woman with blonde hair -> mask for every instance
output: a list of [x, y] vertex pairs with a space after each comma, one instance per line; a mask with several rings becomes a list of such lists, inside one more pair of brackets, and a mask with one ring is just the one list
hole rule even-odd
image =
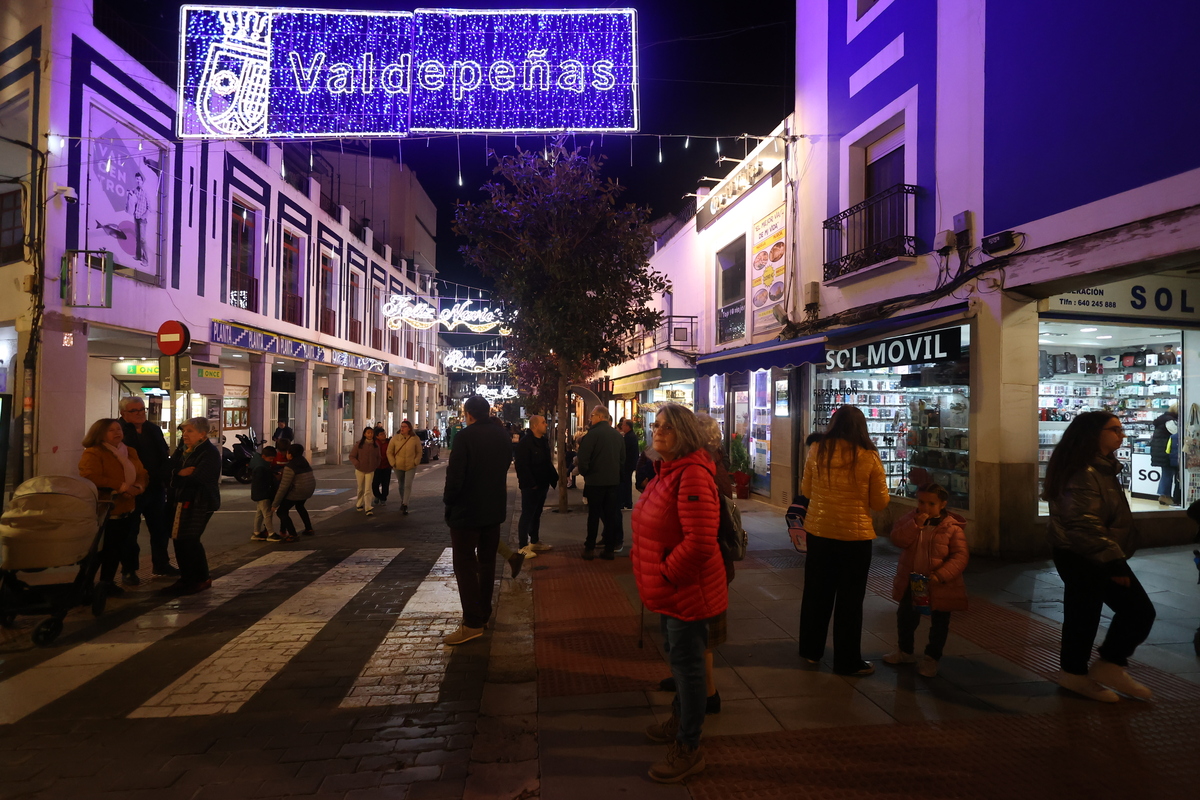
[[[149, 483], [149, 477], [135, 450], [125, 445], [123, 428], [119, 419], [102, 418], [91, 425], [82, 442], [85, 449], [79, 463], [80, 476], [95, 484], [98, 488], [112, 490], [112, 505], [104, 531], [98, 590], [109, 596], [122, 594], [124, 590], [116, 585], [114, 581], [122, 554], [137, 534], [140, 518], [135, 512], [135, 497], [143, 492]], [[134, 581], [127, 578], [126, 582], [133, 585]]]
[[850, 676], [872, 675], [875, 667], [861, 658], [863, 606], [875, 532], [870, 512], [885, 508], [889, 501], [886, 478], [878, 452], [870, 437], [863, 412], [853, 405], [842, 406], [834, 413], [828, 430], [807, 454], [800, 492], [810, 500], [805, 523], [808, 547], [799, 631], [799, 654], [813, 665], [823, 658], [831, 615], [833, 619], [834, 672]]

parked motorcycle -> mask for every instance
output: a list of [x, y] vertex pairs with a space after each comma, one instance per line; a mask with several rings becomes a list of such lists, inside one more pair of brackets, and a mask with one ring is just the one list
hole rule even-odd
[[251, 474], [250, 461], [259, 448], [259, 443], [252, 428], [248, 429], [248, 434], [240, 434], [236, 436], [237, 442], [232, 448], [222, 447], [222, 475], [232, 477], [241, 484], [247, 484], [251, 482]]

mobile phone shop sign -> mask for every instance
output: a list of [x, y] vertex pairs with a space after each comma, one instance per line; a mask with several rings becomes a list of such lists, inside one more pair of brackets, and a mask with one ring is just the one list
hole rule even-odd
[[825, 365], [827, 370], [844, 370], [882, 368], [959, 359], [961, 352], [961, 326], [918, 333], [887, 339], [843, 349], [827, 349]]
[[369, 136], [397, 137], [426, 132], [634, 131], [638, 129], [636, 15], [633, 9], [559, 10], [462, 10], [420, 9], [415, 12], [371, 12], [186, 5], [181, 10], [178, 133], [182, 138], [269, 139]]

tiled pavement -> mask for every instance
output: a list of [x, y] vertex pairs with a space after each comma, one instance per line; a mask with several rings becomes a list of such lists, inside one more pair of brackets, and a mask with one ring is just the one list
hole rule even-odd
[[[579, 556], [585, 509], [544, 514], [543, 535], [556, 549], [527, 562], [522, 579], [501, 581], [496, 615], [484, 638], [452, 650], [438, 642], [459, 621], [440, 509], [441, 464], [420, 474], [411, 516], [401, 517], [394, 503], [369, 520], [330, 505], [316, 537], [287, 547], [239, 542], [216, 554], [219, 578], [208, 594], [165, 601], [143, 586], [97, 621], [80, 611], [55, 648], [30, 648], [25, 627], [0, 645], [0, 798], [120, 797], [301, 797], [692, 798], [954, 796], [1102, 797], [1136, 793], [1158, 798], [1193, 797], [1200, 772], [1193, 738], [1200, 718], [1200, 662], [1191, 651], [1200, 605], [1190, 553], [1179, 547], [1140, 555], [1135, 564], [1161, 614], [1134, 670], [1160, 694], [1157, 702], [1103, 707], [1066, 695], [1046, 679], [1053, 674], [1062, 589], [1049, 565], [973, 561], [969, 577], [973, 610], [956, 616], [939, 678], [922, 680], [912, 668], [881, 668], [871, 679], [849, 679], [797, 665], [796, 642], [803, 559], [789, 548], [778, 511], [744, 503], [752, 549], [731, 589], [729, 640], [716, 654], [723, 711], [705, 721], [709, 769], [681, 787], [649, 783], [644, 768], [663, 751], [643, 738], [643, 727], [666, 714], [670, 696], [653, 690], [667, 671], [657, 645], [657, 619], [640, 618], [628, 560], [584, 562]], [[894, 603], [887, 597], [894, 551], [880, 543], [867, 602], [864, 650], [876, 659], [894, 642]]]

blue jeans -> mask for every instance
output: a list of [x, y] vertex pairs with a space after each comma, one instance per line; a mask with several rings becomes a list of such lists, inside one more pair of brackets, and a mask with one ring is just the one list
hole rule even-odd
[[685, 621], [663, 614], [661, 618], [661, 630], [664, 649], [667, 653], [672, 673], [675, 679], [677, 692], [673, 701], [673, 711], [680, 720], [677, 741], [692, 748], [698, 746], [706, 710], [707, 697], [705, 673], [705, 652], [708, 642], [709, 620]]
[[1159, 467], [1160, 471], [1160, 479], [1158, 487], [1159, 496], [1174, 497], [1177, 483], [1178, 466], [1173, 466], [1167, 465]]

